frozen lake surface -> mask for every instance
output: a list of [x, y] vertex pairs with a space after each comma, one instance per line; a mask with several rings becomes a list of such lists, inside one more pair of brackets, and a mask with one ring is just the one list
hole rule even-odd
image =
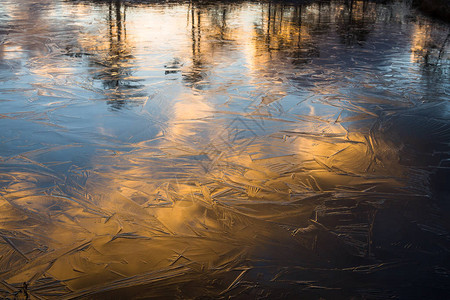
[[143, 3], [117, 1], [1, 0], [0, 13], [0, 299], [342, 299], [450, 299], [450, 26], [423, 16], [411, 9], [407, 1], [333, 1], [292, 4], [280, 2], [183, 2]]

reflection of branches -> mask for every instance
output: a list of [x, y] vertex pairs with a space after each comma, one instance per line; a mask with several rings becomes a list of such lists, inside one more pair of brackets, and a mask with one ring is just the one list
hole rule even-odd
[[126, 5], [123, 5], [120, 0], [109, 0], [108, 20], [108, 54], [102, 59], [95, 61], [96, 65], [104, 67], [94, 76], [94, 79], [100, 79], [109, 97], [108, 105], [109, 103], [113, 109], [120, 109], [134, 97], [142, 96], [140, 92], [134, 91], [142, 87], [142, 85], [137, 84], [137, 80], [132, 79], [133, 68], [132, 61], [133, 57], [129, 48], [127, 41], [125, 18], [126, 18]]
[[414, 37], [412, 45], [412, 56], [413, 60], [420, 63], [423, 75], [423, 80], [427, 87], [426, 91], [430, 99], [436, 98], [435, 94], [439, 91], [442, 95], [446, 95], [445, 89], [440, 89], [446, 83], [447, 78], [446, 74], [450, 65], [448, 57], [445, 53], [448, 53], [448, 48], [447, 46], [450, 40], [450, 32], [445, 36], [436, 32], [433, 27], [430, 27], [426, 25], [416, 25], [416, 29], [414, 33]]
[[368, 8], [368, 4], [366, 0], [362, 1], [362, 6], [360, 2], [354, 2], [354, 0], [347, 0], [345, 4], [345, 8], [341, 17], [337, 19], [338, 31], [341, 38], [341, 42], [346, 45], [352, 45], [366, 41], [367, 38], [371, 30], [369, 26], [373, 25], [375, 22], [376, 16], [370, 14]]
[[446, 38], [442, 44], [442, 45], [439, 51], [438, 59], [440, 60], [442, 57], [445, 50], [445, 48], [450, 37], [450, 32], [449, 32], [446, 37]]
[[296, 65], [306, 63], [310, 61], [311, 57], [318, 57], [320, 53], [317, 46], [310, 41], [302, 41], [302, 31], [303, 27], [302, 16], [302, 6], [298, 6], [295, 10], [292, 19], [291, 23], [296, 25], [298, 29], [297, 45], [294, 49], [291, 54], [294, 59], [292, 63]]
[[311, 58], [319, 55], [318, 47], [312, 40], [308, 31], [309, 24], [304, 25], [303, 20], [304, 9], [302, 5], [293, 6], [287, 6], [280, 4], [269, 3], [267, 6], [267, 13], [263, 13], [261, 23], [263, 27], [255, 27], [257, 47], [262, 50], [265, 48], [264, 52], [271, 54], [276, 51], [278, 56], [283, 55], [293, 59], [292, 62], [298, 64], [309, 62]]
[[211, 22], [210, 26], [211, 32], [208, 37], [211, 39], [211, 45], [213, 48], [218, 47], [222, 47], [226, 45], [233, 40], [231, 37], [231, 31], [227, 24], [227, 20], [229, 17], [229, 12], [232, 7], [223, 7], [219, 6], [208, 10], [211, 15]]
[[205, 3], [191, 2], [188, 7], [187, 20], [190, 30], [191, 46], [192, 64], [189, 70], [183, 71], [183, 80], [189, 87], [198, 87], [200, 82], [204, 82], [207, 76], [206, 69], [211, 63], [211, 56], [216, 50], [220, 51], [228, 45], [232, 45], [232, 32], [228, 25], [229, 13], [233, 8], [233, 6], [227, 5], [217, 5], [211, 6], [211, 4]]
[[310, 30], [314, 32], [315, 34], [319, 34], [326, 33], [330, 28], [331, 20], [331, 16], [332, 18], [330, 11], [332, 7], [332, 3], [330, 2], [319, 2], [317, 3], [318, 9], [317, 16], [315, 16], [315, 20], [313, 23], [309, 24], [310, 28]]
[[204, 64], [202, 55], [201, 50], [201, 11], [196, 8], [194, 4], [190, 3], [189, 7], [188, 16], [189, 19], [189, 13], [190, 13], [191, 27], [192, 53], [192, 66], [190, 72], [183, 72], [183, 79], [187, 84], [192, 86], [199, 82], [203, 80], [205, 75], [203, 70], [204, 68]]

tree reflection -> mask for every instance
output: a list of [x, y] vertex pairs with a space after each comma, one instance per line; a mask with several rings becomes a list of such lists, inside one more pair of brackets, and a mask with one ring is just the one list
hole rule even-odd
[[426, 93], [430, 95], [426, 98], [434, 101], [441, 100], [436, 98], [436, 93], [440, 94], [442, 99], [446, 99], [447, 95], [445, 88], [445, 84], [448, 80], [448, 73], [450, 70], [450, 31], [446, 36], [442, 35], [442, 29], [435, 25], [433, 26], [427, 22], [416, 23], [414, 27], [411, 45], [411, 61], [420, 64], [422, 73], [422, 79], [426, 87]]
[[108, 97], [107, 103], [114, 109], [121, 109], [127, 104], [139, 105], [143, 102], [142, 98], [146, 96], [143, 90], [144, 86], [141, 84], [139, 79], [133, 76], [136, 67], [132, 53], [132, 49], [127, 38], [126, 15], [127, 5], [123, 4], [121, 0], [110, 0], [108, 4], [107, 29], [107, 52], [91, 62], [97, 68], [101, 69], [94, 74], [94, 80], [100, 80], [105, 90]]
[[229, 16], [229, 11], [233, 9], [231, 5], [218, 5], [212, 6], [206, 3], [190, 2], [188, 8], [188, 26], [190, 30], [191, 49], [190, 53], [191, 59], [191, 63], [189, 67], [182, 72], [183, 81], [187, 86], [200, 89], [204, 88], [207, 83], [207, 71], [213, 64], [213, 56], [216, 51], [220, 51], [232, 41], [232, 35], [235, 34], [229, 27], [227, 23]]
[[256, 45], [257, 50], [279, 58], [289, 59], [293, 65], [299, 65], [310, 62], [311, 58], [319, 56], [319, 50], [316, 43], [311, 38], [310, 27], [311, 23], [307, 20], [305, 23], [304, 18], [305, 5], [288, 6], [277, 3], [269, 3], [263, 10], [261, 23], [255, 25]]
[[337, 17], [338, 32], [342, 43], [346, 45], [352, 45], [361, 43], [365, 41], [372, 30], [371, 27], [376, 21], [376, 12], [374, 3], [368, 3], [368, 1], [363, 1], [347, 0], [345, 3], [344, 8]]
[[[1, 115], [8, 132], [3, 145], [18, 145], [22, 149], [27, 142], [14, 135], [18, 132], [27, 138], [33, 134], [40, 149], [13, 157], [9, 149], [2, 152], [1, 195], [3, 241], [0, 245], [3, 297], [29, 281], [31, 292], [58, 297], [55, 291], [66, 297], [96, 297], [95, 293], [112, 293], [102, 298], [131, 297], [127, 291], [145, 289], [139, 298], [203, 295], [213, 298], [240, 297], [239, 292], [257, 287], [257, 294], [269, 298], [294, 298], [299, 295], [309, 298], [404, 298], [403, 283], [417, 279], [413, 270], [419, 264], [430, 282], [446, 276], [446, 252], [435, 245], [448, 245], [448, 223], [429, 189], [429, 174], [448, 161], [450, 133], [446, 104], [436, 105], [415, 98], [446, 98], [447, 76], [415, 73], [422, 67], [432, 73], [445, 60], [449, 36], [429, 37], [432, 31], [420, 26], [411, 32], [401, 32], [402, 39], [391, 46], [399, 33], [373, 25], [379, 16], [370, 1], [355, 1], [288, 5], [274, 2], [248, 5], [191, 3], [177, 5], [177, 9], [159, 4], [146, 4], [130, 14], [130, 6], [118, 0], [99, 3], [100, 21], [91, 25], [91, 2], [84, 7], [83, 33], [70, 35], [74, 41], [57, 40], [64, 50], [43, 58], [39, 50], [27, 51], [45, 66], [61, 70], [61, 55], [69, 64], [80, 63], [58, 78], [38, 78], [45, 83], [53, 83], [62, 93], [41, 93], [51, 104], [27, 103], [28, 92], [35, 79], [25, 72], [20, 79], [7, 79], [24, 85], [27, 91], [13, 90], [24, 99], [21, 107], [18, 101], [5, 101], [1, 104], [15, 113]], [[76, 94], [82, 89], [86, 99], [103, 98], [115, 110], [142, 103], [145, 88], [161, 91], [147, 107], [127, 114], [106, 114], [91, 101], [89, 110]], [[17, 117], [31, 115], [41, 122], [41, 116], [22, 111], [30, 107], [62, 120], [49, 125], [67, 124], [69, 128], [24, 126], [16, 129]], [[57, 152], [76, 140], [96, 151], [87, 158], [81, 151]], [[70, 168], [65, 174], [55, 170], [53, 160], [62, 157]], [[388, 36], [380, 48], [368, 38], [371, 33]], [[46, 133], [67, 137], [50, 148]], [[137, 70], [150, 73], [144, 87], [136, 76]], [[146, 45], [138, 50], [132, 42], [144, 36]], [[36, 32], [31, 31], [15, 37], [19, 44]], [[142, 120], [142, 135], [131, 139]], [[383, 50], [400, 45], [393, 56]], [[402, 76], [393, 77], [404, 71], [398, 60], [409, 68]], [[127, 11], [137, 26], [126, 22]], [[90, 119], [110, 117], [111, 123]], [[147, 122], [156, 124], [147, 133]], [[360, 68], [354, 66], [353, 60], [360, 59]], [[168, 30], [155, 35], [154, 28]], [[96, 112], [85, 117], [92, 106]], [[80, 74], [89, 80], [78, 82]], [[430, 80], [425, 87], [419, 80]], [[58, 31], [54, 27], [45, 37]], [[319, 292], [304, 295], [305, 290]]]
[[196, 7], [196, 4], [190, 2], [188, 9], [188, 23], [190, 20], [190, 30], [192, 46], [191, 55], [192, 63], [189, 71], [183, 72], [183, 80], [188, 86], [195, 87], [197, 83], [203, 81], [206, 76], [205, 69], [205, 61], [202, 54], [202, 10]]

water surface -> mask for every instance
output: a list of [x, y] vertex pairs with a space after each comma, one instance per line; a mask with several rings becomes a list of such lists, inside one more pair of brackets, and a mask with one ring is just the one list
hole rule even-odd
[[428, 19], [410, 8], [408, 1], [334, 1], [293, 4], [278, 2], [192, 2], [142, 3], [114, 1], [2, 0], [0, 8], [0, 294], [2, 298], [57, 299], [209, 298], [218, 299], [360, 299], [443, 299], [449, 297], [450, 256], [449, 189], [450, 143], [449, 76], [450, 66], [449, 25]]

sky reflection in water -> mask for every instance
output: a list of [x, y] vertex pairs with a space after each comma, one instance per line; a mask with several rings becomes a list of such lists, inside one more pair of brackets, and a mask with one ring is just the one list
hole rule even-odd
[[28, 296], [34, 299], [164, 297], [259, 298], [347, 298], [352, 296], [374, 298], [444, 298], [449, 295], [449, 204], [448, 177], [450, 132], [448, 99], [449, 83], [449, 26], [420, 17], [403, 2], [337, 1], [299, 5], [276, 3], [199, 3], [134, 4], [119, 2], [38, 0], [3, 1], [0, 7], [0, 207], [1, 297]]

